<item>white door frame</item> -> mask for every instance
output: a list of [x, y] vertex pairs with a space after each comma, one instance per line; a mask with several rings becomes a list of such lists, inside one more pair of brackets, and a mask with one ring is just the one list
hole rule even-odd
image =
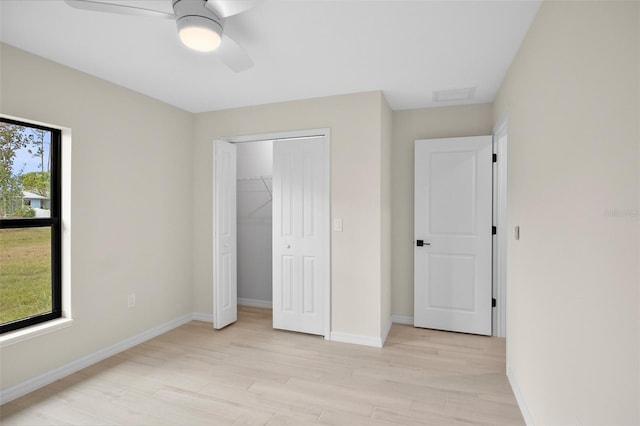
[[508, 285], [507, 258], [507, 248], [509, 232], [508, 223], [507, 185], [508, 181], [508, 156], [507, 152], [508, 138], [508, 116], [504, 115], [497, 123], [493, 130], [493, 153], [497, 155], [497, 161], [494, 165], [493, 173], [494, 179], [494, 224], [497, 229], [497, 233], [494, 237], [493, 252], [494, 259], [493, 264], [494, 268], [493, 281], [493, 293], [496, 300], [496, 307], [494, 308], [493, 335], [499, 337], [506, 337], [507, 317], [507, 289]]
[[[329, 194], [329, 213], [325, 227], [328, 237], [329, 243], [326, 249], [327, 268], [326, 273], [328, 280], [327, 285], [322, 289], [324, 305], [324, 338], [329, 340], [331, 329], [331, 225], [331, 148], [330, 128], [322, 128], [320, 129], [315, 129], [248, 135], [227, 137], [216, 139], [232, 143], [253, 142], [271, 140], [298, 139], [323, 136], [326, 140], [325, 147], [325, 184]], [[217, 285], [217, 275], [214, 271], [213, 276], [213, 294], [216, 295]], [[215, 247], [217, 237], [214, 228], [213, 237], [213, 246]], [[213, 203], [213, 212], [215, 212], [215, 194], [214, 192]], [[213, 315], [215, 319], [215, 302], [213, 305], [214, 310]], [[214, 169], [214, 183], [216, 178]], [[215, 183], [212, 188], [215, 192]]]

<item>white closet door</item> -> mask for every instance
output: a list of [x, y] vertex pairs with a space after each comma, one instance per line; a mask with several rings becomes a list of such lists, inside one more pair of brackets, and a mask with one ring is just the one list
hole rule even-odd
[[219, 329], [237, 321], [237, 236], [236, 213], [236, 148], [234, 144], [223, 141], [215, 141], [215, 213], [214, 260], [215, 281], [214, 286], [214, 328]]
[[274, 141], [273, 203], [273, 327], [281, 329], [323, 335], [325, 331], [325, 314], [324, 297], [329, 285], [329, 221], [329, 190], [325, 173], [325, 137], [316, 138]]
[[415, 291], [414, 326], [462, 332], [490, 335], [492, 323], [492, 285], [491, 281], [492, 249], [492, 136], [473, 137], [415, 141], [415, 210], [414, 285]]

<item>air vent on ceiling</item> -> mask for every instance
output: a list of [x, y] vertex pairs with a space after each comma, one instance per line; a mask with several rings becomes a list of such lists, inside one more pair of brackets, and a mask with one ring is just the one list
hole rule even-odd
[[475, 87], [468, 88], [464, 88], [448, 90], [441, 90], [433, 92], [433, 101], [437, 102], [467, 101], [472, 99], [474, 95], [475, 91]]

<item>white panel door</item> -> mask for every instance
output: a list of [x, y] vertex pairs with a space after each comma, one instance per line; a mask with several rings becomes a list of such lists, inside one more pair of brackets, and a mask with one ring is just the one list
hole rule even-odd
[[236, 214], [236, 148], [234, 144], [223, 141], [215, 141], [215, 204], [214, 263], [214, 328], [219, 329], [237, 321], [237, 237]]
[[492, 254], [492, 136], [425, 140], [417, 140], [415, 144], [414, 293], [414, 323], [416, 327], [430, 328], [487, 335], [491, 335], [492, 317], [492, 285], [491, 278]]
[[274, 142], [273, 193], [273, 324], [275, 328], [321, 335], [325, 334], [325, 307], [324, 296], [329, 284], [329, 191], [325, 174], [325, 137], [289, 140], [278, 140]]

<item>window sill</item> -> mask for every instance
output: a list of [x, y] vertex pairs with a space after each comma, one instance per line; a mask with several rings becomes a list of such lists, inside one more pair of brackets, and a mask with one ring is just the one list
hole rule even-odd
[[48, 321], [45, 323], [35, 325], [21, 329], [9, 332], [4, 335], [0, 336], [0, 348], [24, 341], [43, 335], [62, 329], [72, 326], [73, 320], [70, 318], [60, 318], [54, 320]]

